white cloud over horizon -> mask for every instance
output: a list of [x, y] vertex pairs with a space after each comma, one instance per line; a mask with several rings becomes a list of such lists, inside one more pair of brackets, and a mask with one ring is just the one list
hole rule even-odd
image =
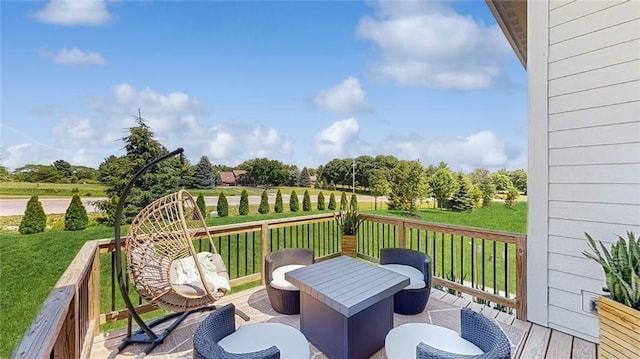
[[106, 24], [111, 20], [111, 16], [107, 9], [106, 1], [102, 0], [50, 0], [44, 8], [33, 15], [35, 19], [41, 22], [57, 25], [68, 26], [76, 26], [80, 25], [91, 26], [98, 26]]
[[473, 89], [490, 88], [504, 75], [499, 63], [505, 59], [510, 50], [506, 39], [497, 25], [489, 26], [475, 20], [470, 16], [459, 15], [450, 5], [438, 2], [410, 1], [380, 1], [373, 4], [376, 11], [375, 15], [361, 18], [356, 28], [356, 33], [360, 38], [374, 42], [380, 50], [380, 59], [370, 66], [374, 76], [390, 80], [400, 86], [422, 86], [438, 88]]
[[53, 60], [53, 62], [59, 65], [70, 66], [93, 66], [91, 65], [99, 66], [106, 65], [107, 63], [106, 59], [100, 54], [96, 52], [85, 52], [77, 48], [62, 48], [57, 53], [53, 53], [47, 50], [40, 51], [40, 55], [45, 58], [49, 58]]
[[349, 149], [348, 147], [356, 142], [359, 131], [359, 126], [358, 121], [354, 118], [350, 118], [343, 120], [337, 121], [321, 131], [315, 136], [314, 142], [316, 155], [325, 159], [330, 159], [336, 157], [345, 157]]
[[365, 93], [361, 88], [359, 80], [350, 76], [341, 83], [332, 87], [321, 91], [314, 97], [313, 102], [316, 107], [322, 110], [343, 115], [348, 115], [362, 113], [371, 111], [372, 107], [365, 102]]

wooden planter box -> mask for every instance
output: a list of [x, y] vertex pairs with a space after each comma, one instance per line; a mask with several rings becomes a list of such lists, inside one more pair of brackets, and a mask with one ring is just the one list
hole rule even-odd
[[600, 358], [637, 358], [640, 353], [640, 311], [634, 309], [612, 300], [606, 297], [600, 296], [598, 300], [598, 315], [599, 319], [600, 341], [598, 353]]
[[354, 235], [348, 235], [342, 234], [341, 239], [341, 249], [342, 255], [354, 257], [356, 257], [356, 245], [357, 247], [356, 240], [356, 236]]

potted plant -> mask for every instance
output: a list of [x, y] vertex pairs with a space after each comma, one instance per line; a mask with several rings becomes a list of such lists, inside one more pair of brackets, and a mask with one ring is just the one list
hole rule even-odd
[[362, 221], [358, 217], [359, 215], [357, 199], [355, 194], [353, 194], [349, 203], [336, 214], [334, 212], [334, 217], [342, 234], [341, 239], [341, 248], [342, 254], [354, 257], [356, 256], [356, 238], [359, 226]]
[[597, 306], [600, 334], [600, 347], [599, 351], [601, 358], [609, 357], [613, 358], [624, 357], [632, 357], [640, 353], [640, 336], [638, 332], [640, 324], [640, 237], [636, 238], [632, 232], [627, 232], [627, 240], [619, 235], [617, 242], [612, 244], [609, 251], [599, 240], [599, 249], [594, 239], [587, 233], [585, 234], [592, 253], [582, 252], [585, 256], [599, 263], [605, 272], [606, 282], [606, 288], [602, 288], [609, 294], [599, 296]]

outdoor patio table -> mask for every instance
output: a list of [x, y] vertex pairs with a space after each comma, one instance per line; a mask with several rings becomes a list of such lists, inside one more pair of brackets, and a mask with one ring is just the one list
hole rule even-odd
[[284, 278], [298, 287], [301, 292], [301, 305], [300, 328], [310, 342], [331, 359], [359, 359], [368, 358], [384, 346], [385, 337], [393, 326], [393, 295], [409, 284], [409, 278], [403, 275], [364, 262], [350, 257], [342, 256], [329, 260], [320, 262], [286, 273]]

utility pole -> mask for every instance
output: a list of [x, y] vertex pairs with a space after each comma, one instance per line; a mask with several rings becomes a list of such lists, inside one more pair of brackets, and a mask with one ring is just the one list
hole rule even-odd
[[356, 159], [353, 159], [352, 166], [352, 191], [354, 195], [355, 193], [355, 171], [357, 164], [355, 160]]

